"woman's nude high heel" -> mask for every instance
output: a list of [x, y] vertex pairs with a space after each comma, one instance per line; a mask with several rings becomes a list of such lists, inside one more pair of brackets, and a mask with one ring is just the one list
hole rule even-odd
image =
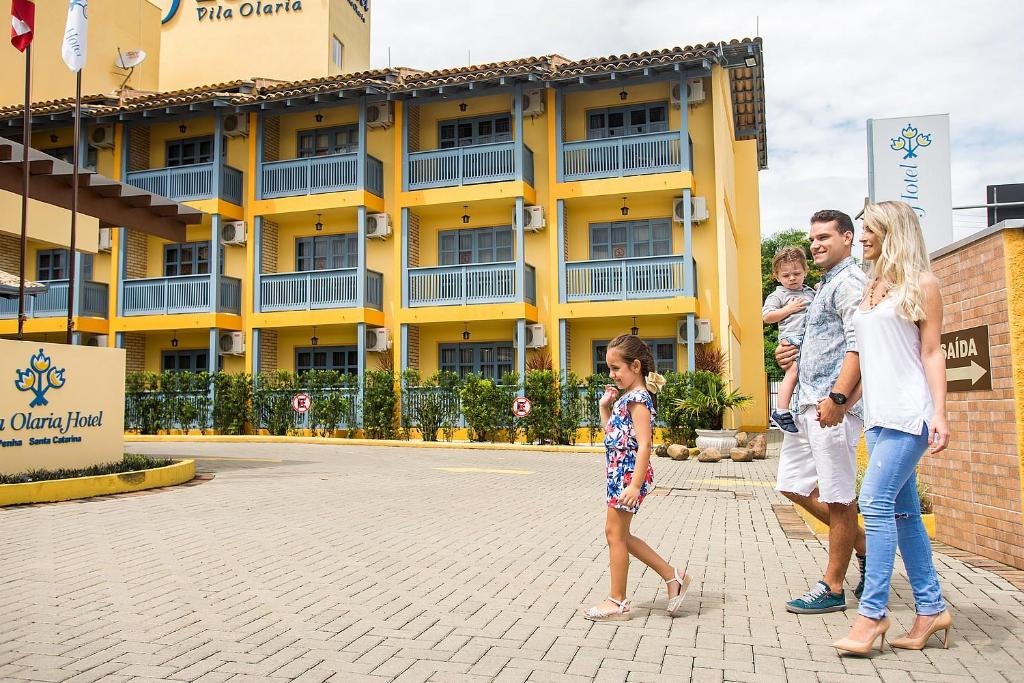
[[890, 624], [888, 617], [883, 617], [876, 625], [874, 632], [867, 641], [858, 641], [847, 637], [836, 642], [832, 645], [838, 650], [860, 655], [869, 655], [873, 648], [875, 640], [880, 636], [879, 652], [883, 652], [887, 630]]
[[953, 626], [951, 614], [947, 609], [937, 615], [923, 635], [914, 639], [908, 634], [896, 639], [890, 641], [890, 647], [897, 648], [915, 650], [923, 650], [931, 636], [940, 631], [944, 631], [943, 647], [948, 650], [951, 631]]

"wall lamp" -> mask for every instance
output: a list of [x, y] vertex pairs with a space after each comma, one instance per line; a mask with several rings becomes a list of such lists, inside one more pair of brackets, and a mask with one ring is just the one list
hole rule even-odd
[[316, 326], [313, 326], [312, 331], [313, 329], [312, 335], [310, 339], [310, 342], [312, 346], [317, 346], [319, 341], [318, 337], [316, 335]]
[[464, 205], [464, 213], [461, 218], [463, 224], [468, 224], [470, 221], [470, 216], [468, 213], [468, 205]]
[[639, 329], [636, 322], [636, 318], [634, 315], [633, 320], [633, 325], [630, 330], [631, 334], [634, 336], [638, 336], [639, 332]]
[[629, 208], [626, 203], [627, 199], [626, 197], [623, 197], [623, 205], [620, 210], [622, 216], [628, 216], [629, 212]]
[[470, 333], [468, 329], [468, 323], [466, 323], [465, 325], [464, 332], [462, 333], [462, 337], [465, 341], [470, 339]]
[[314, 226], [316, 231], [322, 231], [324, 226], [324, 225], [321, 220], [321, 215], [323, 214], [317, 213], [318, 219]]

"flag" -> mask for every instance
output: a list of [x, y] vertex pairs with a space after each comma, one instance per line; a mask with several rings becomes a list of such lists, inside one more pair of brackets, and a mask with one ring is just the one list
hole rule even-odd
[[32, 41], [33, 36], [35, 8], [34, 3], [30, 0], [12, 0], [11, 12], [12, 22], [11, 41], [13, 46], [23, 53]]
[[77, 72], [83, 68], [86, 62], [87, 40], [87, 8], [88, 0], [70, 0], [66, 25], [62, 46], [62, 58], [70, 70]]

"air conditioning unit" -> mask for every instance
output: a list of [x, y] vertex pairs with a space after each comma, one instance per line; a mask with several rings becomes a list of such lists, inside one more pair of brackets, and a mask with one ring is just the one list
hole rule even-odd
[[523, 224], [524, 230], [533, 232], [541, 230], [545, 227], [545, 220], [543, 206], [534, 206], [530, 205], [524, 207], [523, 216]]
[[239, 331], [224, 332], [219, 335], [218, 342], [218, 352], [222, 355], [241, 355], [245, 353], [244, 333]]
[[96, 335], [91, 337], [86, 341], [85, 345], [91, 347], [104, 347], [104, 348], [108, 346], [108, 335]]
[[[710, 343], [714, 341], [714, 337], [711, 325], [711, 321], [706, 319], [695, 319], [695, 343], [704, 344]], [[677, 343], [682, 344], [687, 344], [687, 323], [686, 319], [680, 319], [677, 324]]]
[[366, 109], [366, 122], [368, 126], [376, 128], [387, 128], [393, 124], [393, 116], [390, 103], [386, 101], [370, 103]]
[[230, 221], [222, 224], [220, 230], [220, 236], [222, 244], [229, 245], [244, 246], [246, 242], [246, 225], [245, 221]]
[[[687, 103], [690, 105], [696, 105], [705, 101], [706, 97], [703, 79], [692, 79], [687, 81]], [[672, 86], [670, 99], [672, 105], [677, 108], [681, 106], [680, 87], [680, 83], [676, 83]]]
[[89, 138], [90, 145], [96, 148], [113, 148], [115, 139], [114, 128], [112, 125], [97, 125], [91, 132]]
[[366, 330], [366, 350], [370, 352], [387, 352], [391, 347], [391, 341], [390, 330], [386, 328], [371, 328]]
[[227, 114], [222, 121], [222, 126], [224, 134], [231, 137], [240, 136], [247, 136], [249, 131], [249, 120], [247, 115], [243, 113]]
[[545, 105], [544, 90], [538, 89], [534, 90], [523, 91], [522, 98], [523, 117], [536, 117], [542, 115], [545, 110]]
[[384, 239], [391, 235], [392, 229], [389, 213], [375, 213], [367, 215], [367, 223], [366, 234], [367, 238]]
[[98, 250], [104, 252], [112, 252], [112, 228], [106, 227], [100, 227], [98, 234]]
[[[526, 348], [541, 348], [547, 346], [547, 341], [545, 332], [545, 328], [543, 324], [525, 325]], [[517, 347], [519, 344], [518, 331], [514, 335], [514, 342]]]
[[[691, 221], [694, 223], [699, 223], [707, 221], [710, 216], [707, 206], [707, 202], [705, 196], [695, 196], [691, 198]], [[683, 199], [676, 197], [673, 201], [673, 217], [676, 222], [684, 222], [684, 216]]]

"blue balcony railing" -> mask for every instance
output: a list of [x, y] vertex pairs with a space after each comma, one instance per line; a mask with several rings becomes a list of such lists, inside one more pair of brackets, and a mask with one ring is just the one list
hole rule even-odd
[[[358, 190], [358, 154], [354, 153], [339, 154], [261, 163], [261, 198], [265, 199], [332, 192]], [[367, 156], [365, 174], [366, 190], [383, 198], [383, 163], [372, 156]]]
[[679, 131], [669, 131], [563, 143], [563, 180], [568, 181], [681, 171], [680, 136]]
[[[142, 189], [175, 201], [194, 201], [214, 198], [214, 176], [217, 166], [212, 163], [207, 163], [129, 172], [126, 178], [128, 183]], [[239, 205], [243, 203], [243, 176], [241, 171], [229, 166], [221, 165], [221, 199]]]
[[[517, 301], [515, 262], [410, 268], [408, 286], [410, 307], [478, 304], [483, 303], [509, 303]], [[532, 304], [536, 303], [536, 281], [534, 268], [526, 264], [525, 275], [525, 300]]]
[[408, 153], [408, 189], [414, 190], [516, 180], [518, 168], [517, 164], [522, 163], [524, 179], [532, 184], [534, 175], [532, 150], [524, 146], [523, 159], [517, 161], [515, 151], [517, 145], [513, 142], [503, 142]]
[[[121, 287], [124, 316], [174, 314], [211, 312], [210, 289], [211, 279], [208, 274], [125, 280]], [[222, 276], [220, 280], [220, 291], [219, 312], [240, 314], [241, 292], [241, 282], [238, 278]]]
[[[67, 315], [68, 291], [69, 280], [44, 281], [49, 286], [46, 292], [33, 296], [26, 296], [26, 314], [30, 317], [58, 317]], [[104, 283], [84, 281], [75, 292], [79, 298], [79, 316], [106, 318], [108, 307], [108, 285]], [[14, 299], [0, 299], [0, 319], [17, 318], [18, 312], [18, 300]]]
[[565, 264], [566, 298], [567, 302], [586, 301], [643, 299], [685, 296], [685, 262], [688, 257], [684, 255], [665, 256], [571, 262]]
[[[265, 312], [357, 307], [357, 288], [359, 273], [357, 268], [327, 270], [266, 274], [260, 275], [260, 311]], [[366, 305], [382, 311], [383, 297], [383, 275], [375, 271], [366, 271]]]

